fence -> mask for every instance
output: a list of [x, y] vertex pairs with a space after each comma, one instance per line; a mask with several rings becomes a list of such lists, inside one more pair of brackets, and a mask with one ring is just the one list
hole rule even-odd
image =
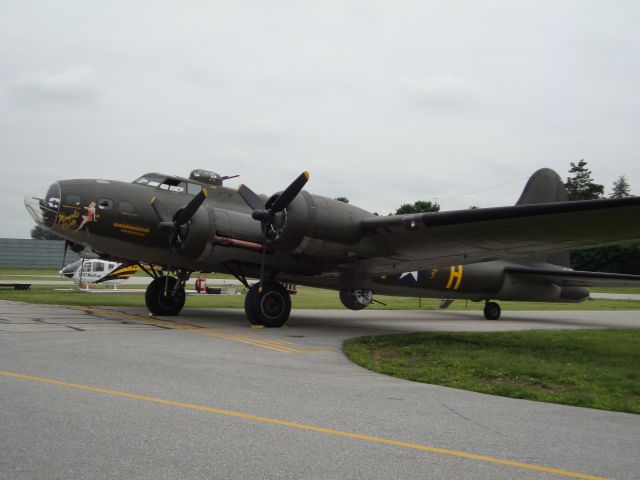
[[[0, 238], [0, 267], [23, 268], [62, 268], [64, 246], [65, 241], [49, 240], [16, 239]], [[80, 258], [78, 255], [70, 250], [67, 250], [65, 263], [70, 263]]]

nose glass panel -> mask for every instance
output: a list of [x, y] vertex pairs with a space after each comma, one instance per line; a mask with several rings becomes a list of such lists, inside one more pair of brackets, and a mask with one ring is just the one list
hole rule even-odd
[[47, 188], [43, 188], [33, 195], [27, 195], [24, 199], [25, 207], [38, 225], [51, 228], [55, 223], [60, 208], [61, 194], [61, 190], [58, 183], [54, 183]]

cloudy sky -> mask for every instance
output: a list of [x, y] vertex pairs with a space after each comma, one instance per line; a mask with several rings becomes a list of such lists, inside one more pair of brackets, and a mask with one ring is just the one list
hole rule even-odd
[[23, 207], [23, 196], [60, 178], [109, 178], [128, 181], [152, 170], [186, 176], [195, 167], [241, 177], [232, 186], [242, 182], [265, 194], [280, 190], [305, 168], [312, 174], [307, 190], [331, 197], [346, 196], [357, 206], [386, 214], [403, 203], [436, 199], [445, 210], [513, 204], [529, 175], [539, 167], [552, 167], [565, 177], [570, 163], [585, 158], [596, 180], [610, 191], [613, 180], [625, 173], [634, 193], [640, 193], [640, 5], [635, 1], [347, 1], [132, 1], [0, 1], [0, 199], [2, 206], [0, 237], [28, 238], [33, 222]]

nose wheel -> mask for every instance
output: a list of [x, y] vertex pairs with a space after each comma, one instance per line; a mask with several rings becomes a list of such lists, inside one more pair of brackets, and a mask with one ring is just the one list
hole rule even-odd
[[484, 315], [487, 320], [499, 320], [501, 313], [501, 308], [498, 303], [489, 301], [487, 301], [484, 308]]
[[250, 322], [254, 325], [263, 326], [269, 328], [276, 328], [281, 327], [285, 324], [289, 317], [291, 309], [291, 300], [290, 295], [286, 289], [279, 283], [274, 281], [266, 281], [262, 289], [260, 289], [260, 284], [254, 284], [249, 290], [245, 298], [245, 312]]

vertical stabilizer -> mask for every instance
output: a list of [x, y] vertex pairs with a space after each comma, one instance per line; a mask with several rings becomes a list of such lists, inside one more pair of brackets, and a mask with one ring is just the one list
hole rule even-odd
[[[522, 205], [561, 202], [568, 201], [568, 194], [564, 184], [560, 176], [552, 169], [544, 168], [536, 171], [529, 179], [516, 205]], [[553, 264], [568, 267], [570, 264], [569, 257], [569, 253], [560, 253], [545, 256], [543, 260]]]
[[544, 168], [535, 172], [529, 179], [516, 205], [521, 205], [560, 202], [568, 201], [568, 194], [560, 176], [553, 169]]

